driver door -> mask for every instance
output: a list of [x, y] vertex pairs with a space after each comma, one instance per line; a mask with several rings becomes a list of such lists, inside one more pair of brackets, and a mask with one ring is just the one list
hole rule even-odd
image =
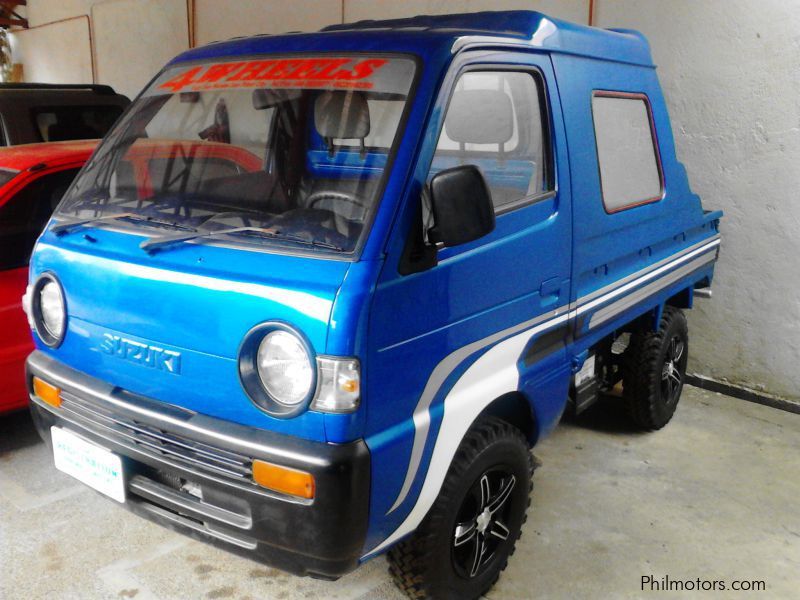
[[[410, 273], [403, 265], [403, 251], [390, 250], [375, 292], [369, 328], [367, 443], [371, 450], [374, 487], [371, 507], [383, 517], [385, 531], [373, 533], [378, 540], [397, 528], [416, 502], [437, 437], [450, 434], [439, 429], [445, 410], [445, 397], [462, 373], [508, 331], [566, 306], [569, 297], [571, 257], [571, 210], [567, 169], [555, 168], [566, 163], [563, 126], [550, 57], [503, 52], [464, 58], [452, 68], [437, 102], [445, 117], [436, 123], [438, 142], [421, 155], [421, 184], [443, 169], [462, 164], [474, 164], [481, 170], [492, 194], [496, 217], [496, 229], [484, 238], [456, 247], [438, 249], [437, 264]], [[521, 357], [510, 357], [521, 362], [520, 385], [535, 387], [554, 367], [569, 370], [564, 343], [566, 326], [554, 338], [550, 331], [544, 359], [529, 365]], [[408, 198], [406, 211], [421, 211], [423, 227], [433, 224], [423, 198]], [[415, 235], [416, 221], [406, 237]]]

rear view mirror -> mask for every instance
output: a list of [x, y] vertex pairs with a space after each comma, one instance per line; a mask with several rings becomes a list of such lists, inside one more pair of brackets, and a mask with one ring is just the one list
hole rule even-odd
[[252, 92], [252, 102], [254, 110], [265, 110], [276, 106], [282, 103], [296, 100], [300, 98], [302, 94], [302, 90], [296, 89], [257, 89]]
[[448, 247], [460, 245], [480, 238], [495, 230], [495, 215], [490, 191], [479, 169], [472, 165], [463, 165], [438, 172], [430, 182], [430, 195], [435, 225], [428, 232], [430, 241]]

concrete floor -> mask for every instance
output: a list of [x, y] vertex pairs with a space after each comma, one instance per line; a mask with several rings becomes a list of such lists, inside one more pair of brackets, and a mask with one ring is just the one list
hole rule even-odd
[[[564, 424], [535, 450], [544, 465], [536, 472], [532, 511], [514, 558], [489, 598], [690, 598], [698, 593], [642, 593], [640, 577], [719, 580], [764, 580], [768, 589], [756, 598], [800, 598], [800, 416], [687, 387], [677, 415], [667, 428], [651, 435], [632, 432], [614, 403], [594, 408], [581, 422]], [[400, 599], [388, 576], [384, 558], [377, 559], [335, 583], [296, 578], [183, 537], [138, 518], [53, 469], [47, 448], [39, 441], [25, 413], [0, 419], [0, 600], [49, 598], [224, 599]], [[750, 597], [746, 594], [706, 593], [713, 598]]]

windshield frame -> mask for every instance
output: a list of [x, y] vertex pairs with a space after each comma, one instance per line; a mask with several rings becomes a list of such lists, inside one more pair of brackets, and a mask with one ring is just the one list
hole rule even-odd
[[[216, 62], [273, 59], [298, 59], [331, 55], [338, 57], [381, 58], [410, 60], [415, 66], [404, 104], [402, 114], [387, 154], [386, 162], [375, 191], [373, 206], [365, 215], [363, 229], [352, 250], [339, 252], [267, 239], [249, 239], [242, 237], [228, 236], [224, 239], [198, 237], [182, 243], [204, 245], [254, 252], [353, 262], [358, 261], [366, 244], [373, 231], [373, 225], [382, 206], [388, 180], [393, 171], [396, 157], [405, 136], [408, 120], [414, 104], [422, 72], [423, 64], [421, 56], [410, 52], [385, 52], [329, 49], [324, 50], [297, 52], [274, 52], [219, 55], [212, 59]], [[98, 146], [83, 170], [89, 169], [97, 158], [115, 150], [112, 146], [124, 140], [142, 102], [148, 99], [146, 94], [165, 73], [174, 67], [187, 67], [209, 63], [209, 58], [169, 62], [148, 83], [128, 106]], [[142, 237], [151, 238], [157, 230], [138, 227], [118, 221], [109, 221], [91, 226], [98, 229]], [[64, 201], [70, 197], [74, 188], [81, 180], [80, 174], [70, 185], [54, 213], [52, 224], [70, 219], [68, 215], [61, 214]], [[118, 160], [119, 154], [111, 160]]]

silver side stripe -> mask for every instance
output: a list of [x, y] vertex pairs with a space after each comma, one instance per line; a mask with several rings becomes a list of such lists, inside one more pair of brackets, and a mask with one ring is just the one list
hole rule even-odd
[[602, 324], [617, 315], [634, 306], [641, 301], [674, 283], [694, 271], [710, 263], [714, 262], [716, 253], [708, 252], [664, 276], [607, 306], [593, 313], [589, 322], [589, 329]]
[[578, 299], [579, 304], [586, 303], [600, 296], [602, 296], [629, 282], [639, 278], [669, 263], [674, 262], [697, 249], [705, 246], [709, 246], [714, 242], [720, 241], [720, 235], [718, 234], [691, 245], [676, 253], [658, 261], [644, 268], [585, 295]]
[[[449, 375], [466, 359], [474, 353], [513, 335], [536, 328], [538, 333], [564, 321], [567, 314], [572, 318], [606, 302], [700, 255], [705, 256], [685, 266], [692, 268], [670, 277], [675, 279], [668, 281], [657, 281], [658, 286], [666, 286], [697, 267], [713, 260], [708, 254], [720, 244], [720, 236], [716, 235], [686, 248], [679, 252], [650, 266], [580, 298], [574, 304], [562, 306], [554, 310], [471, 343], [451, 353], [436, 365], [428, 380], [413, 414], [415, 431], [409, 463], [404, 481], [394, 503], [386, 514], [393, 512], [405, 501], [420, 467], [430, 428], [430, 406], [435, 396]], [[627, 308], [628, 296], [599, 311], [590, 319], [590, 327], [601, 324]], [[656, 283], [641, 290], [641, 299], [657, 291]], [[635, 300], [630, 306], [639, 301]]]
[[647, 270], [641, 276], [637, 273], [635, 278], [622, 284], [617, 283], [612, 290], [595, 299], [589, 300], [595, 293], [582, 297], [577, 302], [577, 314], [579, 315], [608, 301], [654, 278], [699, 255], [707, 253], [719, 246], [721, 241], [717, 235], [713, 240], [687, 252], [685, 251], [674, 257], [664, 264]]

